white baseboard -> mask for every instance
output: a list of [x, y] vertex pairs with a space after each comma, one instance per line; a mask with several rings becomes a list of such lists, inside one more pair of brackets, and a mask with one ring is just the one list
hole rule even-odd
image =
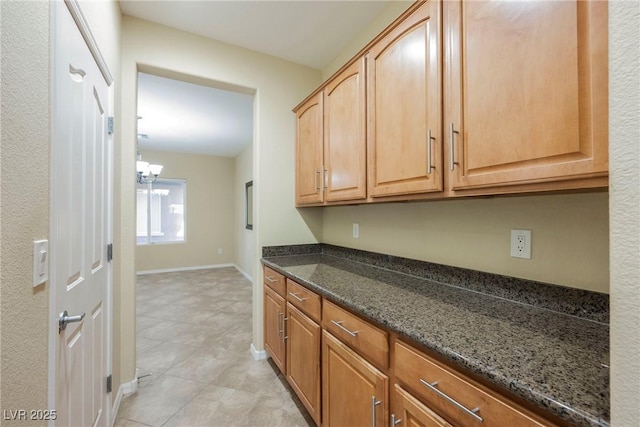
[[142, 275], [160, 273], [173, 272], [188, 271], [208, 269], [222, 268], [229, 267], [233, 267], [238, 268], [234, 264], [229, 263], [225, 264], [220, 264], [200, 266], [184, 267], [173, 268], [150, 270], [139, 271], [135, 274]]
[[123, 395], [123, 386], [121, 385], [118, 390], [114, 401], [112, 406], [111, 425], [113, 426], [117, 417], [119, 409], [119, 407], [121, 403]]
[[254, 360], [264, 360], [268, 359], [269, 355], [266, 351], [267, 350], [258, 351], [255, 347], [253, 343], [252, 342], [250, 349], [251, 349], [251, 353]]
[[234, 263], [234, 267], [244, 276], [251, 282], [253, 283], [253, 280], [251, 276], [246, 272], [236, 265]]
[[112, 407], [112, 423], [115, 423], [121, 402], [124, 397], [129, 394], [137, 392], [138, 386], [138, 381], [139, 369], [136, 368], [135, 374], [135, 378], [131, 381], [126, 383], [121, 384], [116, 395], [116, 397]]

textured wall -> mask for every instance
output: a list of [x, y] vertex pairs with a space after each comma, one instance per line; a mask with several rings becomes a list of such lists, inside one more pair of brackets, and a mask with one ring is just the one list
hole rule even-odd
[[[234, 189], [235, 177], [235, 162], [233, 158], [168, 152], [149, 150], [141, 150], [144, 160], [153, 164], [163, 164], [161, 178], [174, 179], [182, 179], [187, 181], [186, 201], [186, 239], [184, 243], [139, 245], [136, 249], [136, 271], [143, 271], [203, 266], [233, 263], [236, 244], [235, 240], [234, 225], [239, 214], [236, 210]], [[224, 253], [218, 254], [218, 248], [222, 248]]]
[[[28, 2], [6, 2], [1, 2], [1, 121], [1, 242], [2, 260], [0, 276], [1, 344], [1, 410], [16, 410], [47, 409], [49, 313], [49, 283], [32, 288], [32, 241], [49, 237], [49, 71], [50, 67], [49, 36], [50, 23], [49, 19], [50, 5], [48, 1]], [[13, 422], [4, 420], [2, 425], [25, 425], [24, 421]]]
[[640, 2], [611, 1], [609, 5], [610, 63], [609, 69], [610, 89], [610, 201], [611, 283], [611, 395], [612, 427], [638, 425], [640, 416], [640, 191]]

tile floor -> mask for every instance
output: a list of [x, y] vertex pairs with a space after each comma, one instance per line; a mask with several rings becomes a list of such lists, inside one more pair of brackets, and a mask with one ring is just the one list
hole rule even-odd
[[137, 365], [140, 371], [139, 391], [122, 399], [115, 427], [161, 426], [165, 427], [230, 426], [313, 426], [313, 422], [271, 361], [254, 361], [250, 352], [252, 329], [252, 296], [251, 283], [233, 267], [225, 268], [138, 276], [137, 291]]

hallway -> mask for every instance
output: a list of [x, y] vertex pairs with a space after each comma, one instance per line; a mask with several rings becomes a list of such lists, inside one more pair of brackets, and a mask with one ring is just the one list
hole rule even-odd
[[137, 363], [140, 378], [138, 392], [122, 399], [115, 427], [164, 426], [309, 426], [313, 424], [300, 403], [290, 391], [284, 377], [276, 372], [270, 361], [254, 361], [249, 350], [251, 342], [252, 284], [233, 267], [216, 269], [154, 274], [138, 276], [137, 287]]

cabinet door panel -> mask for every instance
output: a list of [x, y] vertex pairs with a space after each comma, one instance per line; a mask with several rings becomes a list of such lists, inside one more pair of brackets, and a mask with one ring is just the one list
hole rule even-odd
[[323, 427], [332, 427], [384, 426], [388, 417], [388, 377], [374, 367], [330, 334], [324, 331], [322, 348], [323, 378]]
[[316, 423], [320, 426], [320, 353], [321, 327], [306, 316], [291, 304], [287, 302], [287, 326], [286, 331], [287, 337], [287, 371], [286, 378]]
[[453, 427], [448, 423], [397, 384], [394, 385], [394, 406], [392, 412], [395, 417], [395, 422], [403, 426], [416, 427]]
[[496, 2], [481, 1], [473, 2], [445, 1], [446, 54], [445, 101], [447, 105], [446, 125], [454, 127], [453, 139], [454, 153], [452, 160], [456, 164], [452, 178], [452, 189], [459, 189], [506, 184], [520, 184], [605, 175], [608, 169], [607, 140], [607, 2], [558, 1]]
[[365, 88], [364, 67], [365, 61], [364, 57], [345, 70], [328, 84], [324, 91], [325, 95], [324, 103], [325, 113], [325, 144], [324, 157], [326, 170], [326, 201], [333, 201], [362, 199], [366, 198], [366, 151]]
[[323, 203], [323, 185], [322, 181], [323, 169], [323, 96], [321, 91], [296, 111], [297, 124], [296, 181], [296, 204], [302, 204]]
[[[441, 152], [441, 137], [440, 2], [429, 0], [371, 49], [368, 55], [368, 104], [369, 194], [374, 197], [440, 191], [442, 187]], [[430, 159], [432, 168], [426, 164]]]
[[286, 307], [285, 300], [269, 287], [264, 286], [264, 326], [265, 348], [280, 371], [285, 372], [285, 361], [284, 328], [284, 319]]

